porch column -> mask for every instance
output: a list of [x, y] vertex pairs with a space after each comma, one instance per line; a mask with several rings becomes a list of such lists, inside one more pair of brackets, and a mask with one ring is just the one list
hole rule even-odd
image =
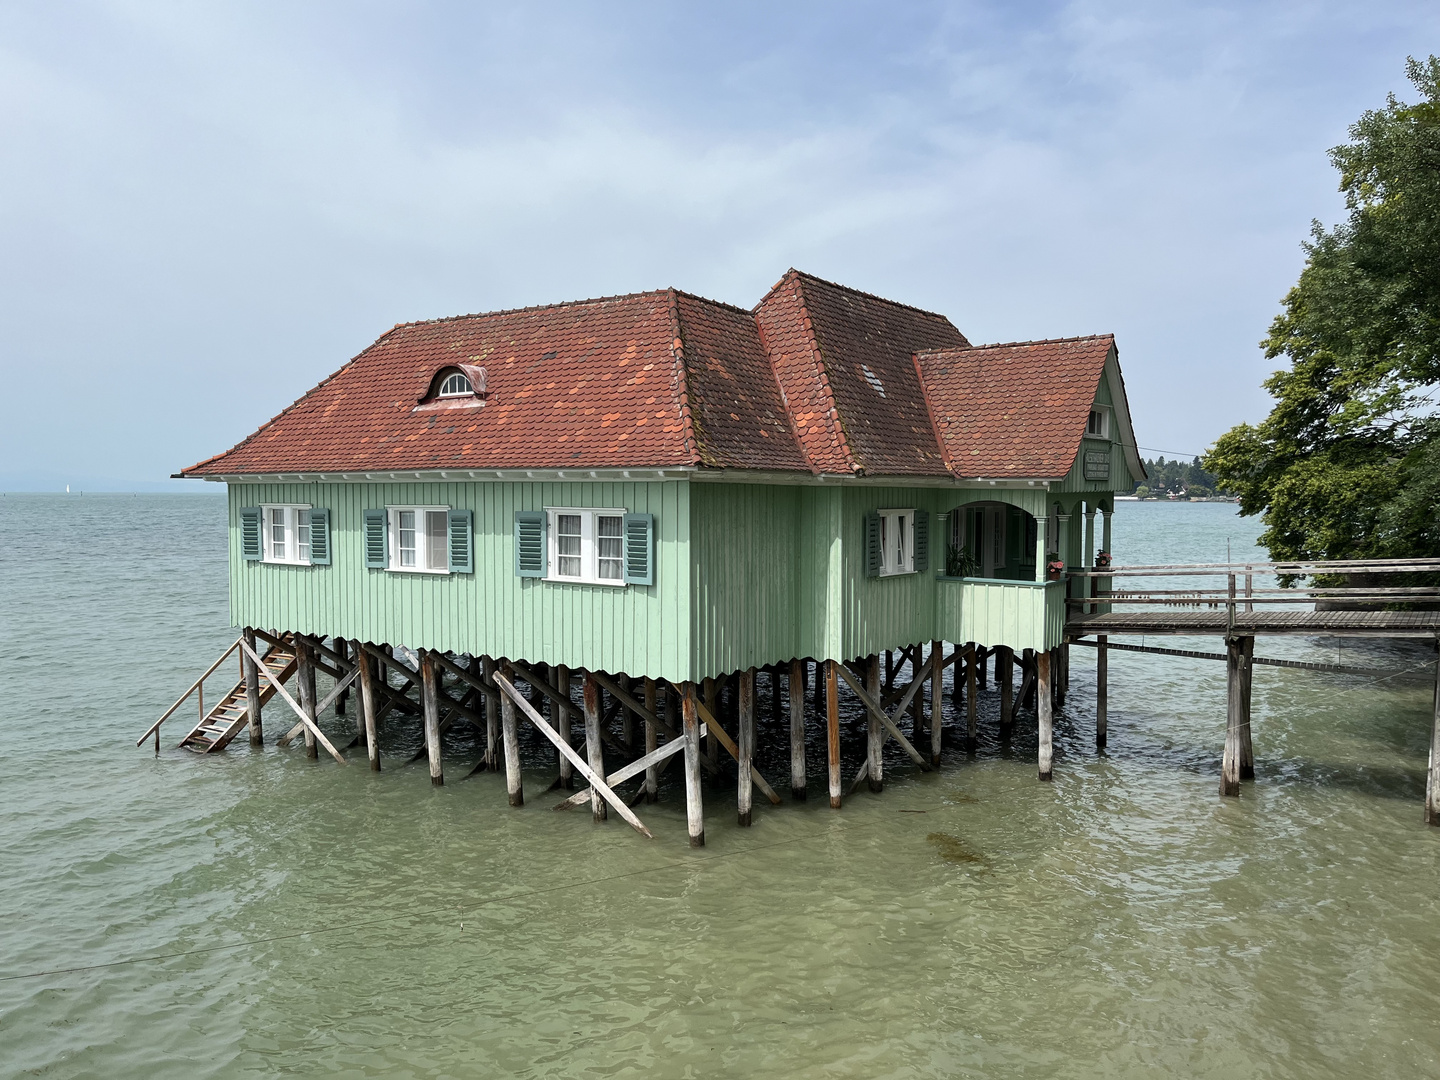
[[1036, 518], [1037, 529], [1035, 559], [1036, 582], [1044, 582], [1046, 578], [1046, 566], [1048, 550], [1047, 534], [1049, 519], [1049, 514], [1045, 513]]
[[[1096, 507], [1093, 501], [1086, 503], [1082, 566], [1086, 570], [1093, 570], [1095, 563], [1095, 521]], [[1084, 598], [1095, 596], [1095, 583], [1093, 578], [1082, 578]], [[1084, 610], [1089, 614], [1094, 608], [1088, 604]]]

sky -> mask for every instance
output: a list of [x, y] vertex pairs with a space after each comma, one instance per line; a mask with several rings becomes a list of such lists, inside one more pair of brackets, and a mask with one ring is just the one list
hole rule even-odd
[[1192, 457], [1233, 424], [1265, 416], [1267, 361], [1258, 344], [1299, 272], [1310, 221], [1338, 222], [1344, 209], [1327, 153], [1365, 109], [1414, 96], [1403, 77], [1405, 57], [1440, 52], [1440, 3], [1198, 3], [1104, 0], [1064, 3], [459, 3], [81, 2], [6, 0], [0, 13], [0, 490], [196, 490], [170, 473], [232, 446], [398, 322], [672, 286], [749, 307], [790, 267], [945, 314], [975, 343], [1114, 332], [1144, 456]]

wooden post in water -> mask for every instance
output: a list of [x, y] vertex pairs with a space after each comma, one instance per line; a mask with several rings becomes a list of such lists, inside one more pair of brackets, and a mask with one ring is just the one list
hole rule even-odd
[[[872, 711], [867, 710], [867, 747], [868, 787], [871, 792], [882, 793], [884, 786], [882, 749], [886, 731]], [[883, 697], [880, 675], [880, 660], [877, 653], [867, 657], [865, 685], [868, 692], [878, 700]], [[889, 661], [893, 675], [893, 660]], [[887, 659], [893, 656], [887, 650]]]
[[[594, 774], [601, 777], [606, 775], [601, 735], [602, 713], [601, 686], [587, 669], [583, 687], [584, 715], [587, 763]], [[592, 819], [598, 823], [607, 820], [607, 804], [592, 784], [591, 791]]]
[[1013, 732], [1014, 712], [1014, 687], [1013, 683], [1014, 651], [1010, 646], [998, 646], [997, 650], [996, 663], [996, 676], [1001, 690], [1001, 704], [999, 722], [999, 733], [1002, 740], [1009, 740]]
[[[654, 679], [646, 676], [643, 681], [644, 705], [647, 711], [658, 718], [663, 718], [664, 706], [660, 702], [660, 691]], [[655, 803], [658, 799], [658, 766], [651, 765], [646, 768], [642, 789], [643, 799], [648, 804]], [[645, 744], [645, 752], [647, 756], [654, 753], [658, 748], [658, 732], [656, 726], [648, 719], [644, 722]]]
[[967, 651], [964, 659], [966, 667], [966, 697], [967, 717], [966, 754], [974, 754], [978, 749], [977, 678], [977, 648], [973, 645], [967, 645]]
[[[564, 665], [556, 665], [551, 668], [553, 686], [562, 699], [555, 711], [557, 732], [567, 745], [573, 745], [571, 734], [571, 709], [570, 704], [571, 678], [569, 668]], [[573, 765], [568, 756], [557, 751], [558, 757], [559, 787], [565, 790], [574, 790]]]
[[[499, 770], [499, 750], [501, 722], [505, 706], [506, 696], [498, 690], [493, 678], [496, 668], [495, 662], [488, 656], [481, 656], [482, 680], [497, 692], [494, 697], [488, 696], [485, 712], [486, 724], [486, 747], [484, 757], [487, 769], [492, 772]], [[497, 696], [500, 700], [500, 707], [497, 713], [494, 703]]]
[[943, 718], [942, 713], [943, 675], [943, 642], [934, 639], [931, 644], [930, 672], [931, 690], [929, 719], [931, 742], [931, 760], [934, 767], [939, 768], [941, 759]]
[[1227, 650], [1227, 718], [1220, 785], [1220, 794], [1225, 797], [1238, 797], [1240, 792], [1241, 728], [1243, 713], [1243, 676], [1245, 665], [1244, 647], [1241, 638], [1231, 636], [1226, 638]]
[[[1425, 823], [1434, 826], [1440, 826], [1440, 662], [1437, 662], [1435, 687], [1432, 712], [1432, 727], [1429, 756], [1426, 778], [1425, 813]], [[1436, 639], [1436, 646], [1440, 650], [1440, 638]]]
[[376, 720], [378, 705], [375, 671], [375, 662], [357, 640], [354, 644], [353, 656], [356, 664], [360, 666], [359, 675], [362, 722], [370, 769], [377, 772], [381, 769], [378, 745]]
[[804, 660], [792, 659], [789, 670], [788, 687], [790, 714], [791, 776], [792, 798], [798, 801], [805, 801], [807, 780], [806, 774], [804, 713], [805, 699]]
[[1253, 674], [1254, 636], [1247, 636], [1241, 639], [1244, 654], [1241, 675], [1241, 706], [1239, 775], [1241, 780], [1253, 780], [1255, 776], [1253, 747], [1251, 737], [1251, 707]]
[[[1037, 708], [1036, 695], [1036, 685], [1038, 681], [1035, 675], [1036, 669], [1036, 651], [1032, 649], [1024, 649], [1022, 655], [1022, 681], [1020, 699], [1021, 707], [1033, 709]], [[1029, 683], [1027, 688], [1026, 679], [1029, 675]]]
[[[246, 651], [241, 649], [241, 663], [246, 690], [247, 712], [249, 720], [249, 740], [251, 745], [257, 747], [263, 746], [262, 713], [260, 699], [260, 678], [258, 666]], [[242, 633], [243, 639], [250, 650], [256, 650], [256, 636], [253, 628], [245, 627]]]
[[[341, 658], [353, 661], [354, 657], [350, 654], [348, 644], [344, 638], [332, 637], [332, 643], [334, 650]], [[347, 687], [337, 696], [334, 708], [337, 716], [344, 716], [351, 688]], [[357, 719], [357, 735], [364, 734]]]
[[[297, 662], [296, 675], [301, 706], [303, 711], [312, 724], [316, 721], [316, 693], [315, 672], [312, 652], [306, 640], [297, 633], [294, 637]], [[318, 746], [312, 729], [308, 724], [304, 729], [304, 739], [307, 758], [314, 760], [318, 758]]]
[[422, 695], [423, 725], [432, 786], [443, 786], [443, 777], [439, 723], [439, 691], [437, 667], [431, 650], [422, 650], [420, 656], [420, 672]]
[[1103, 749], [1107, 746], [1108, 732], [1108, 635], [1097, 635], [1097, 670], [1096, 708], [1097, 714], [1096, 743], [1097, 749]]
[[841, 772], [837, 673], [835, 667], [836, 661], [831, 660], [824, 663], [824, 685], [827, 728], [828, 778], [830, 804], [833, 809], [841, 809]]
[[1054, 707], [1063, 708], [1068, 693], [1069, 681], [1069, 659], [1070, 647], [1067, 637], [1054, 651], [1055, 683], [1055, 694]]
[[1052, 781], [1053, 743], [1052, 689], [1051, 669], [1054, 650], [1038, 651], [1035, 655], [1036, 673], [1035, 684], [1036, 690], [1038, 729], [1038, 778], [1042, 781]]
[[917, 642], [911, 663], [911, 680], [920, 680], [922, 684], [912, 699], [911, 707], [912, 727], [912, 742], [918, 747], [922, 742], [925, 718], [924, 709], [925, 688], [923, 684], [925, 671], [922, 665], [924, 650], [924, 644]]
[[749, 827], [752, 821], [753, 781], [751, 775], [755, 747], [756, 717], [755, 687], [756, 669], [752, 667], [741, 672], [739, 676], [738, 698], [737, 813], [740, 827]]
[[[885, 668], [885, 688], [893, 687], [895, 676], [895, 663], [893, 650], [886, 649], [884, 654]], [[867, 679], [867, 688], [874, 694], [877, 687], [870, 686]]]
[[690, 847], [703, 847], [705, 842], [700, 767], [700, 726], [698, 715], [695, 683], [687, 681], [681, 685], [682, 738], [686, 739], [683, 750], [685, 777], [687, 822]]
[[[511, 807], [522, 807], [524, 803], [523, 786], [518, 738], [516, 705], [508, 693], [500, 692], [500, 716], [508, 802]], [[513, 685], [515, 672], [508, 661], [502, 661], [500, 674]]]

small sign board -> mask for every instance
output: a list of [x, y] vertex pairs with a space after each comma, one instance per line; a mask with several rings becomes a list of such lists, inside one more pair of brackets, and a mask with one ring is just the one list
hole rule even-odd
[[1083, 462], [1082, 467], [1084, 481], [1104, 481], [1110, 479], [1110, 449], [1086, 449], [1083, 454]]

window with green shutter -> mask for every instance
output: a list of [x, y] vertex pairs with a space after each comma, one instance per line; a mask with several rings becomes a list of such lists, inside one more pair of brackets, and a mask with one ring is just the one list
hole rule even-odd
[[364, 509], [364, 551], [366, 568], [377, 569], [386, 569], [388, 565], [388, 512], [383, 509]]
[[519, 577], [542, 578], [546, 576], [547, 561], [546, 540], [546, 515], [544, 511], [516, 511], [514, 524], [515, 536], [515, 572]]
[[261, 509], [257, 506], [239, 508], [242, 554], [243, 559], [249, 561], [259, 561], [262, 557], [261, 534]]
[[870, 511], [865, 516], [866, 573], [868, 577], [876, 577], [880, 575], [882, 562], [881, 531], [881, 520], [878, 512]]
[[311, 507], [308, 512], [309, 534], [309, 561], [311, 565], [329, 565], [331, 561], [330, 511], [326, 508]]
[[925, 510], [918, 510], [914, 512], [913, 536], [913, 571], [922, 572], [928, 570], [929, 532], [929, 513]]
[[626, 513], [624, 517], [624, 583], [648, 586], [654, 584], [654, 515], [643, 513]]
[[448, 513], [449, 562], [448, 567], [451, 573], [474, 573], [473, 538], [473, 512], [468, 509], [452, 509]]

